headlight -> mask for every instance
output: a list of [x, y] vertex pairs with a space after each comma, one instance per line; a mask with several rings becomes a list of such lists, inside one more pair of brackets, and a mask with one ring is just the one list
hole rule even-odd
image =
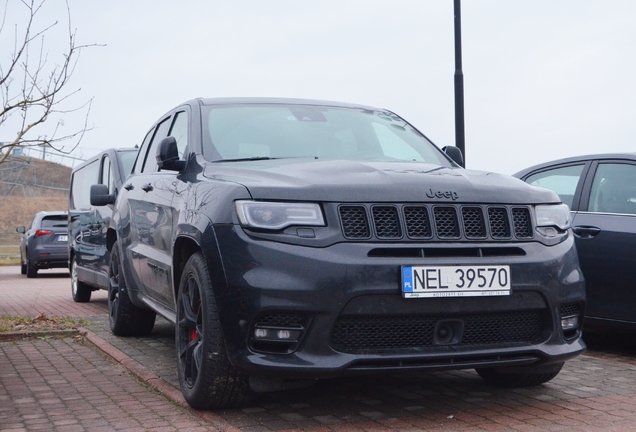
[[537, 225], [540, 227], [555, 226], [563, 230], [569, 229], [571, 223], [570, 216], [570, 211], [567, 205], [563, 204], [558, 205], [539, 205], [535, 207], [536, 213]]
[[277, 230], [293, 225], [325, 226], [323, 216], [319, 205], [314, 203], [293, 203], [271, 202], [245, 201], [236, 201], [235, 204], [239, 219], [242, 225], [253, 228]]

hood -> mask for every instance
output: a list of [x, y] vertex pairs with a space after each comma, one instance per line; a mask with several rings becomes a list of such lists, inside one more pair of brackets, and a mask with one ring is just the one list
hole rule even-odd
[[525, 204], [554, 203], [561, 202], [556, 193], [549, 190], [532, 186], [510, 176], [486, 172], [444, 167], [418, 162], [367, 162], [343, 160], [282, 159], [272, 160], [213, 163], [208, 163], [204, 170], [204, 176], [211, 179], [233, 182], [245, 186], [249, 191], [253, 199], [336, 202], [436, 202]]

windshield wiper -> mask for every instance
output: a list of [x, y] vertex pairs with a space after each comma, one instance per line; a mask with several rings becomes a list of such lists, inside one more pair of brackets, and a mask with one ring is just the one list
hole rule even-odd
[[318, 157], [309, 156], [287, 157], [276, 157], [258, 156], [253, 157], [242, 158], [230, 159], [221, 159], [212, 162], [230, 162], [251, 161], [270, 160], [287, 159], [294, 159], [311, 158], [318, 159]]
[[213, 161], [216, 162], [232, 162], [249, 161], [270, 160], [278, 159], [280, 158], [275, 158], [263, 156], [259, 156], [260, 157], [235, 158], [237, 159], [224, 159]]

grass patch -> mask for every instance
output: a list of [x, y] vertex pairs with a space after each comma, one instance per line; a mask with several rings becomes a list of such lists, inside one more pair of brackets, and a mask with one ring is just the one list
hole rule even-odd
[[41, 314], [36, 317], [27, 317], [7, 315], [0, 316], [0, 333], [26, 331], [40, 331], [63, 330], [75, 329], [87, 323], [86, 319], [54, 316], [48, 316]]
[[20, 265], [20, 248], [19, 244], [15, 245], [15, 244], [8, 245], [2, 244], [1, 238], [2, 236], [2, 232], [0, 232], [0, 265]]

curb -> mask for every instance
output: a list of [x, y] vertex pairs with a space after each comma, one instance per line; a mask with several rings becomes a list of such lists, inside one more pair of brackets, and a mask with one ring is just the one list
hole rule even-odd
[[144, 366], [91, 331], [85, 328], [81, 327], [77, 331], [95, 346], [126, 368], [131, 373], [147, 383], [166, 397], [176, 404], [184, 408], [209, 422], [212, 426], [223, 432], [241, 432], [241, 430], [233, 426], [221, 417], [209, 411], [197, 411], [190, 407], [183, 397], [181, 391], [159, 377], [149, 370]]
[[8, 332], [0, 333], [0, 342], [8, 341], [12, 341], [33, 338], [61, 338], [65, 337], [74, 336], [81, 332], [77, 329], [69, 329], [65, 330], [48, 330], [28, 331]]

